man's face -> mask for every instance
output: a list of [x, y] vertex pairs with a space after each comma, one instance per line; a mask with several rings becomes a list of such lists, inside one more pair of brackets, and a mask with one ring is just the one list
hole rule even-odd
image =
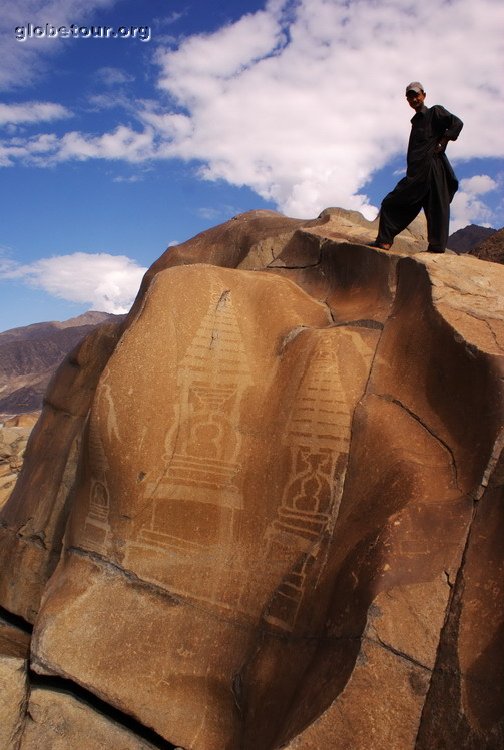
[[417, 92], [413, 90], [409, 90], [406, 95], [407, 100], [409, 104], [415, 111], [419, 111], [422, 107], [426, 96], [425, 92], [421, 91], [422, 92]]

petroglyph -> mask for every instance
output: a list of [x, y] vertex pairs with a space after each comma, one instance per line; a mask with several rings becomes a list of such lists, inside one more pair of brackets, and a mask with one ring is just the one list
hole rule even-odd
[[89, 498], [89, 511], [84, 523], [85, 542], [95, 551], [104, 554], [108, 551], [108, 546], [110, 539], [110, 494], [107, 481], [107, 474], [110, 468], [102, 438], [99, 414], [105, 414], [105, 425], [106, 439], [109, 445], [113, 440], [121, 442], [115, 405], [110, 384], [110, 369], [106, 366], [97, 390], [96, 399], [89, 421], [89, 455], [91, 471]]
[[294, 565], [283, 579], [268, 606], [265, 620], [289, 632], [294, 628], [305, 594], [308, 573], [316, 581], [322, 572], [341, 502], [348, 459], [354, 403], [343, 382], [342, 373], [345, 363], [340, 350], [343, 344], [349, 344], [352, 355], [361, 361], [363, 371], [368, 372], [371, 351], [359, 333], [339, 330], [336, 338], [334, 330], [330, 336], [321, 336], [299, 386], [294, 409], [286, 427], [284, 442], [290, 450], [290, 474], [285, 486], [276, 518], [267, 530], [262, 564], [258, 571], [258, 578], [263, 580], [266, 568], [280, 571], [290, 559]]
[[241, 438], [239, 430], [241, 407], [244, 394], [252, 384], [251, 370], [244, 340], [234, 311], [231, 291], [214, 290], [210, 296], [208, 307], [193, 338], [177, 368], [178, 395], [174, 418], [165, 436], [164, 470], [161, 480], [146, 483], [145, 495], [151, 506], [149, 521], [141, 529], [135, 542], [127, 554], [127, 559], [136, 559], [150, 549], [170, 551], [170, 558], [187, 563], [216, 565], [233, 543], [236, 513], [243, 509], [242, 468], [240, 462]]
[[93, 467], [93, 475], [90, 482], [89, 499], [89, 509], [84, 524], [84, 541], [91, 549], [102, 554], [107, 551], [110, 534], [109, 514], [110, 510], [110, 496], [107, 484], [107, 473], [109, 466], [99, 431], [99, 426], [94, 419], [90, 419], [88, 430], [88, 441], [90, 461]]

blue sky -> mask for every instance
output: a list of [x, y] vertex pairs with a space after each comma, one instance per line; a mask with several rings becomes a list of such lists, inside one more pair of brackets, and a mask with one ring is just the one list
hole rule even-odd
[[[504, 4], [499, 0], [223, 0], [216, 4], [203, 0], [45, 0], [20, 0], [4, 11], [0, 24], [0, 255], [0, 330], [43, 320], [63, 320], [92, 308], [117, 312], [129, 309], [144, 270], [171, 244], [177, 243], [244, 210], [267, 207], [294, 216], [312, 218], [329, 205], [355, 209], [374, 219], [381, 199], [402, 173], [411, 112], [404, 99], [404, 87], [410, 80], [422, 80], [429, 104], [442, 103], [466, 123], [458, 142], [449, 145], [449, 155], [461, 183], [452, 207], [452, 231], [473, 222], [499, 228], [504, 225], [504, 83]], [[98, 33], [99, 26], [122, 38], [85, 36]], [[73, 26], [75, 37], [51, 31]]]

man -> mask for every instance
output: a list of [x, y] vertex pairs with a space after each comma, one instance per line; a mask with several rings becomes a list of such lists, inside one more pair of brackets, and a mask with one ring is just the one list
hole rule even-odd
[[388, 251], [392, 245], [394, 237], [409, 225], [423, 208], [427, 219], [429, 252], [444, 253], [447, 244], [451, 201], [458, 188], [458, 182], [445, 153], [447, 142], [456, 140], [463, 126], [462, 121], [439, 104], [427, 109], [424, 103], [426, 96], [422, 83], [415, 81], [406, 86], [406, 99], [416, 113], [411, 120], [412, 125], [407, 154], [407, 174], [384, 199], [381, 206], [378, 236], [372, 245]]

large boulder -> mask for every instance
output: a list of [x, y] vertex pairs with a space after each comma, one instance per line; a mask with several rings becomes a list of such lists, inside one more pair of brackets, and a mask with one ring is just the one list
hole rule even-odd
[[[33, 670], [85, 690], [186, 750], [364, 749], [497, 748], [504, 746], [503, 659], [503, 442], [504, 270], [469, 257], [427, 255], [421, 227], [404, 234], [390, 253], [368, 247], [376, 228], [356, 213], [332, 209], [307, 223], [268, 212], [248, 213], [166, 252], [147, 273], [135, 304], [122, 326], [97, 332], [55, 378], [15, 491], [0, 517], [1, 606], [36, 623], [30, 651]], [[82, 735], [70, 719], [72, 743]], [[57, 707], [66, 715], [76, 707]]]

